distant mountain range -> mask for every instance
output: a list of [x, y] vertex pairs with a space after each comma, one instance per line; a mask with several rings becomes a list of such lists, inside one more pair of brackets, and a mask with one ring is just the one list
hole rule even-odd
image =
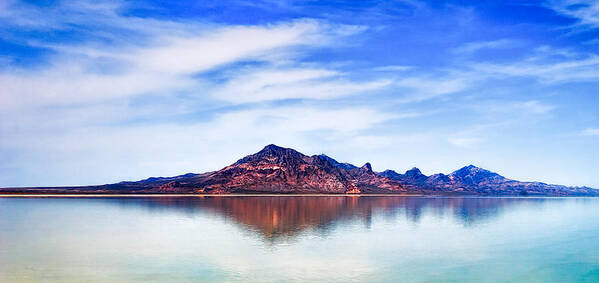
[[417, 194], [440, 195], [512, 195], [589, 196], [599, 196], [599, 190], [586, 187], [572, 187], [534, 182], [522, 182], [508, 179], [496, 173], [471, 165], [462, 168], [448, 175], [443, 174], [425, 175], [416, 167], [402, 174], [389, 170], [381, 172], [374, 172], [369, 162], [360, 167], [347, 163], [341, 163], [324, 154], [308, 156], [293, 149], [280, 147], [271, 144], [254, 154], [244, 157], [233, 164], [217, 171], [198, 174], [191, 173], [173, 177], [153, 177], [139, 181], [93, 186], [64, 187], [6, 188], [0, 188], [0, 193], [113, 193], [117, 194], [138, 193], [183, 193], [187, 194], [273, 193], [290, 194], [299, 193], [350, 194]]

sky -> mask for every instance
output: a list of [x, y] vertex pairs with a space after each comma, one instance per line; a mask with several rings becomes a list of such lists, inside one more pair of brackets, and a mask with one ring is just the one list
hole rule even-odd
[[449, 173], [471, 163], [513, 179], [570, 185], [599, 187], [599, 2], [592, 0], [400, 1], [272, 1], [268, 0], [198, 1], [29, 1], [2, 0], [0, 4], [0, 187], [104, 184], [156, 176], [168, 176], [219, 169], [272, 143], [308, 154], [324, 153], [340, 161], [360, 165], [370, 161], [375, 171], [390, 169], [402, 172], [417, 166], [424, 174]]

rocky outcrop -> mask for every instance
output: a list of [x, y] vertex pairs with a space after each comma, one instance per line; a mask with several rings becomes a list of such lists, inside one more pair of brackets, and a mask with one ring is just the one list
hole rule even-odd
[[402, 174], [400, 174], [392, 170], [387, 170], [380, 173], [381, 176], [384, 176], [394, 180], [400, 181], [404, 184], [415, 186], [422, 186], [426, 181], [428, 177], [420, 172], [422, 171], [415, 167]]

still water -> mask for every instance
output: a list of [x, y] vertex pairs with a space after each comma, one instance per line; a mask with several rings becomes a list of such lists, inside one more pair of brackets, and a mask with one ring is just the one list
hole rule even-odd
[[248, 196], [244, 197], [129, 197], [97, 198], [0, 198], [0, 282], [48, 282], [213, 281], [307, 281], [432, 282], [464, 281], [473, 282], [599, 282], [599, 198], [470, 198], [388, 197], [302, 196], [268, 197]]

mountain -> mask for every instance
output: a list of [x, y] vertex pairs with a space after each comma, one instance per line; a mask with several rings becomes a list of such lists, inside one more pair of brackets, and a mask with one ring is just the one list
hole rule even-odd
[[415, 167], [405, 172], [405, 174], [400, 174], [392, 170], [386, 170], [380, 173], [381, 176], [384, 176], [394, 180], [396, 180], [408, 185], [417, 186], [422, 186], [426, 182], [427, 178], [418, 168]]
[[304, 193], [352, 194], [361, 193], [412, 194], [444, 194], [489, 195], [553, 195], [557, 196], [576, 195], [599, 195], [599, 190], [583, 187], [570, 187], [533, 182], [520, 182], [506, 178], [496, 173], [471, 165], [462, 168], [448, 175], [443, 174], [425, 175], [417, 168], [413, 168], [401, 174], [391, 170], [380, 172], [373, 171], [370, 163], [365, 163], [361, 168], [348, 163], [342, 163], [324, 154], [308, 156], [290, 148], [285, 148], [271, 144], [254, 154], [247, 156], [228, 166], [217, 171], [198, 174], [192, 173], [171, 177], [153, 177], [138, 181], [94, 186], [66, 187], [8, 188], [0, 188], [0, 193], [181, 193], [185, 194], [274, 193], [281, 194]]
[[538, 182], [522, 182], [506, 178], [494, 172], [471, 165], [469, 165], [455, 171], [448, 175], [442, 174], [436, 174], [429, 176], [423, 175], [417, 167], [409, 170], [404, 174], [399, 174], [391, 170], [385, 171], [379, 174], [402, 183], [409, 189], [423, 192], [424, 193], [456, 193], [472, 195], [552, 195], [557, 196], [580, 195], [599, 195], [599, 190], [594, 189], [587, 187], [571, 187], [559, 185], [555, 185]]
[[338, 162], [331, 158], [323, 155], [308, 156], [289, 148], [285, 148], [274, 145], [269, 145], [257, 153], [243, 158], [231, 165], [193, 181], [193, 186], [205, 192], [231, 193], [254, 192], [289, 193], [324, 193], [369, 192], [376, 189], [382, 192], [401, 192], [403, 187], [399, 183], [373, 173], [364, 172], [365, 169]]

